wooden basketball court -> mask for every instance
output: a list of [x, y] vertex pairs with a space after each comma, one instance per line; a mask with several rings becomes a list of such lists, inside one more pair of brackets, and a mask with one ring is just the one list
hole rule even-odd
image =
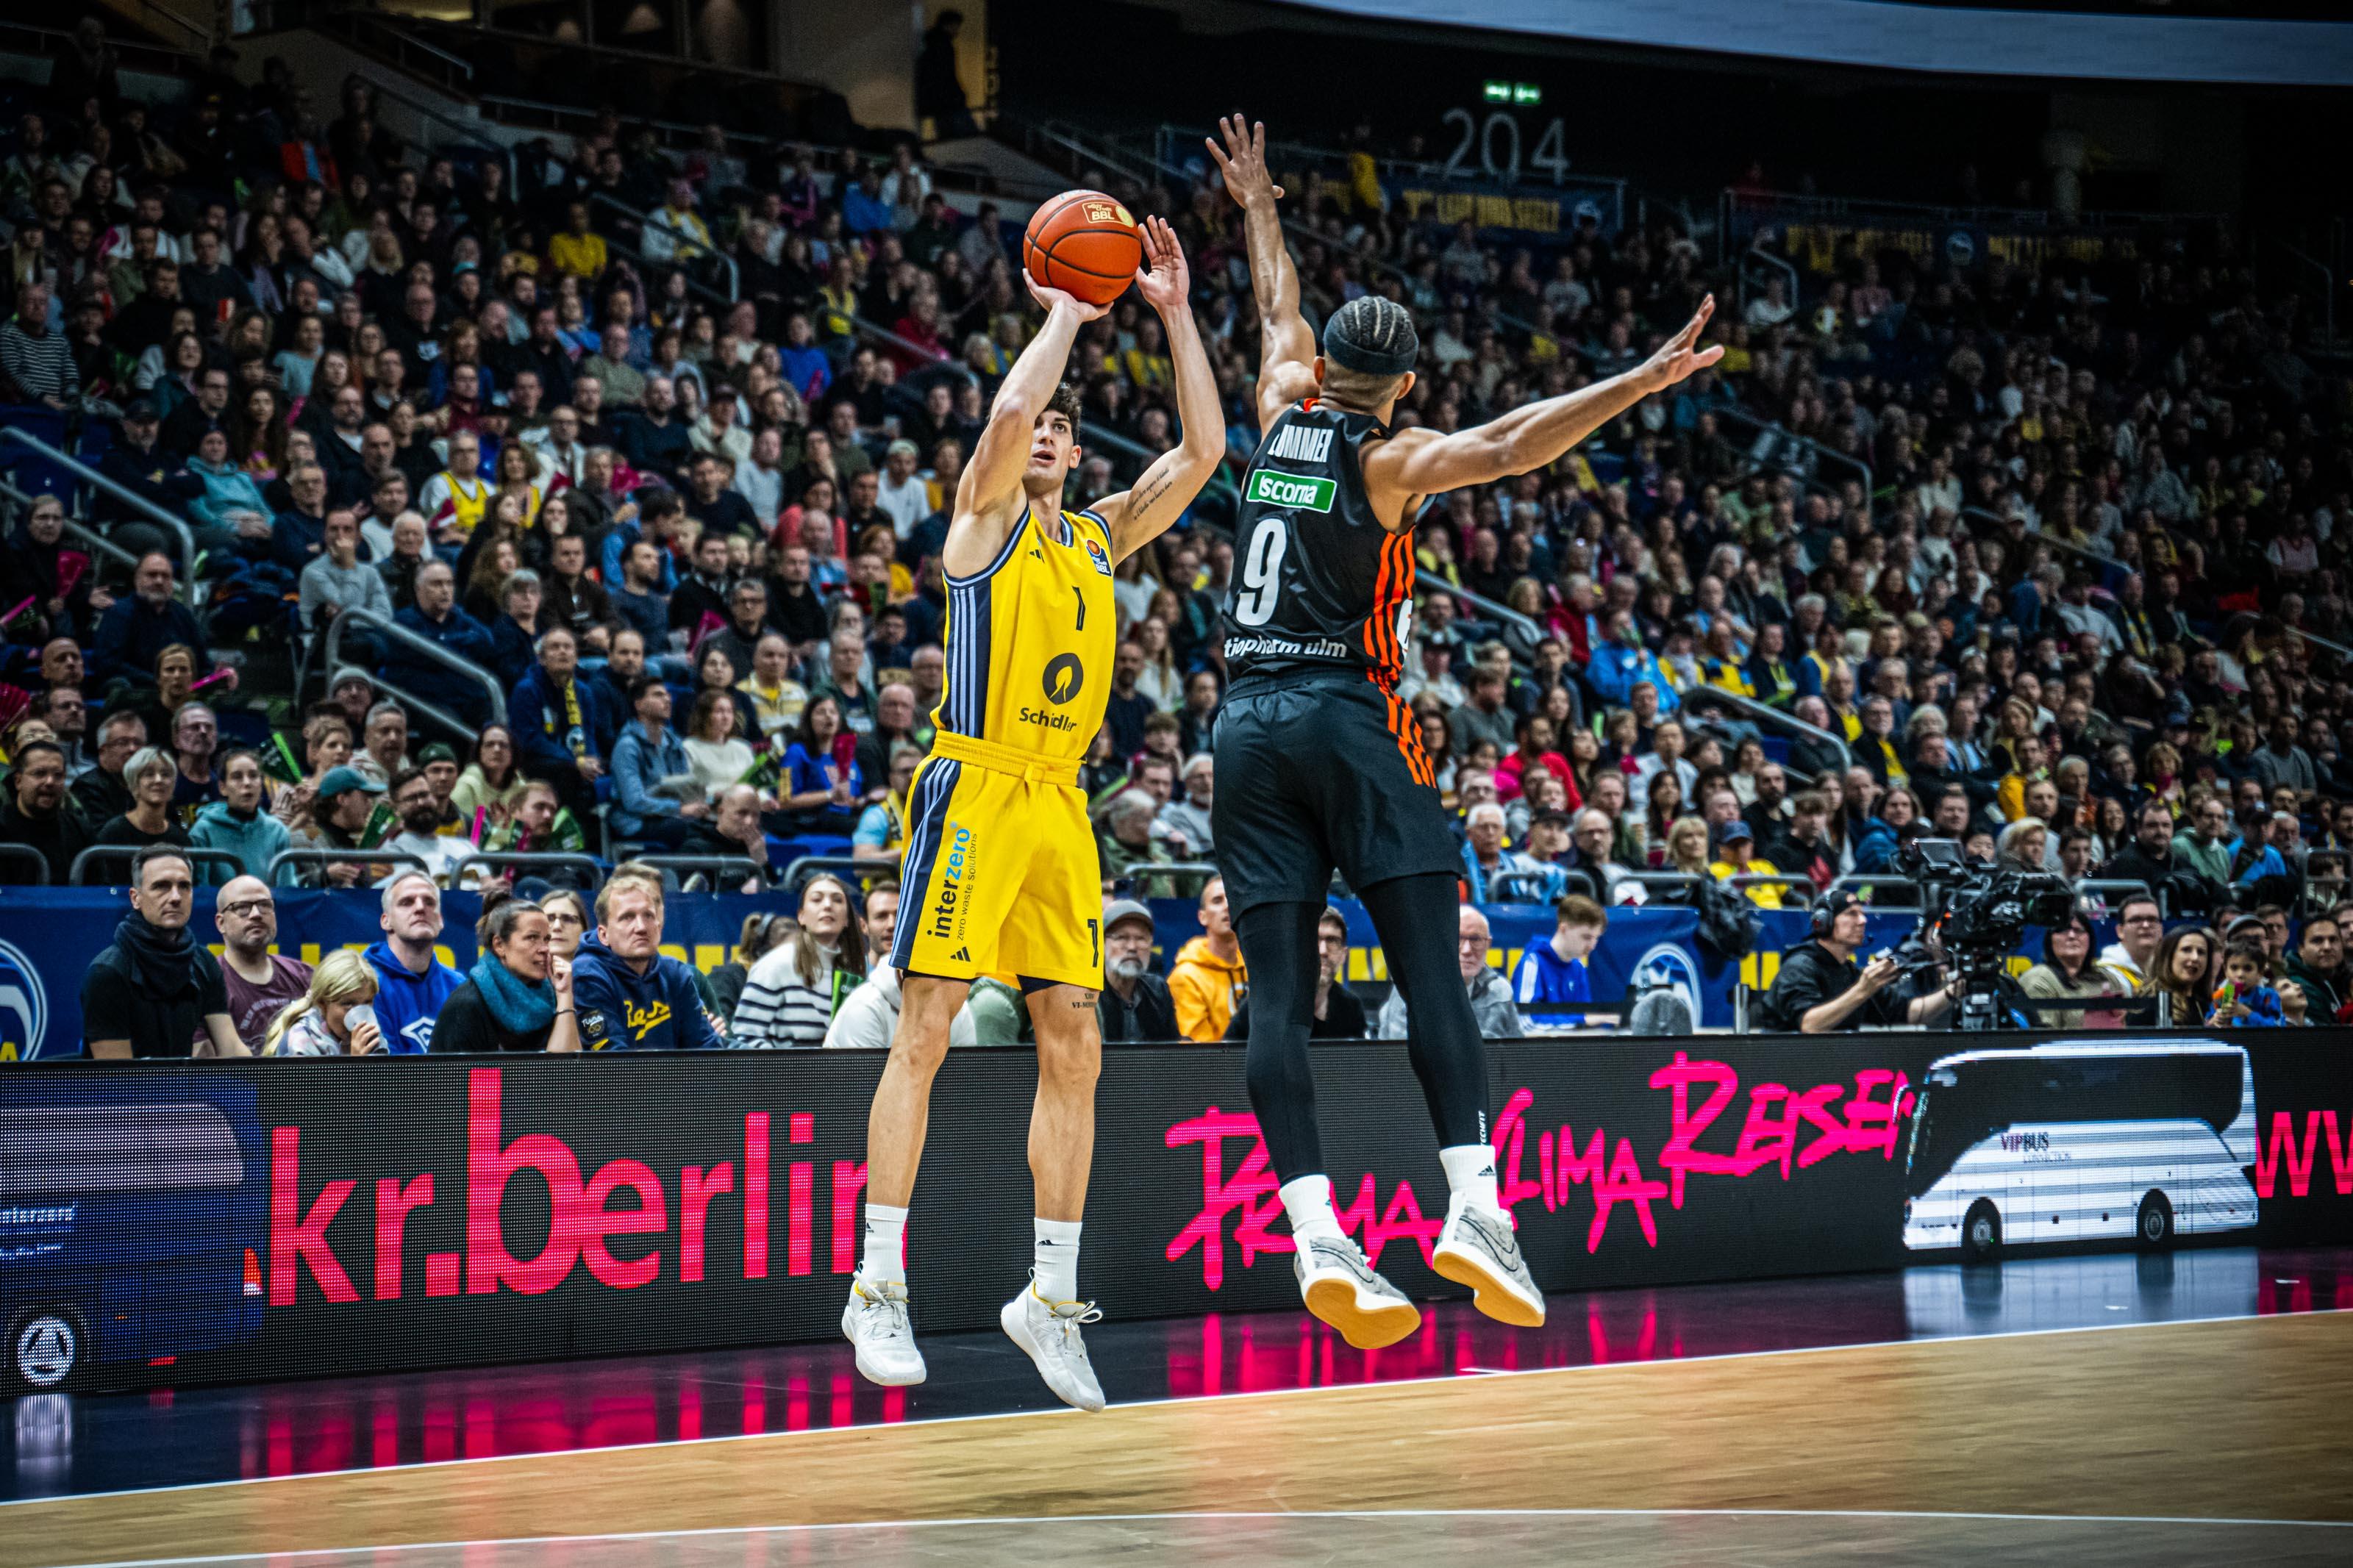
[[491, 1459], [23, 1502], [0, 1510], [0, 1568], [312, 1555], [438, 1568], [543, 1568], [554, 1564], [1122, 1561], [1198, 1565], [1303, 1561], [1556, 1563], [1589, 1558], [1679, 1563], [1982, 1561], [1987, 1553], [2084, 1563], [2353, 1562], [2353, 1314], [2315, 1312], [1576, 1368], [1114, 1406], [1100, 1415], [1039, 1412]]

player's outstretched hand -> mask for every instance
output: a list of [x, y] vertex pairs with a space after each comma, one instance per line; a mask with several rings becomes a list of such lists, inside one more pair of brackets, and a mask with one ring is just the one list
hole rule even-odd
[[1032, 298], [1050, 315], [1059, 309], [1069, 309], [1082, 323], [1091, 322], [1104, 316], [1110, 309], [1110, 302], [1099, 305], [1089, 304], [1066, 291], [1039, 283], [1025, 268], [1022, 275]]
[[1671, 386], [1721, 360], [1724, 351], [1721, 344], [1700, 349], [1695, 347], [1715, 307], [1713, 294], [1706, 296], [1692, 319], [1643, 364], [1642, 371], [1657, 389]]
[[1142, 227], [1145, 264], [1136, 274], [1137, 288], [1148, 304], [1164, 315], [1189, 309], [1189, 270], [1180, 245], [1166, 220], [1155, 216], [1145, 218]]
[[1255, 199], [1278, 200], [1284, 195], [1282, 188], [1272, 182], [1265, 154], [1266, 134], [1262, 122], [1252, 123], [1240, 114], [1221, 118], [1218, 124], [1224, 144], [1215, 138], [1205, 139], [1205, 145], [1222, 174], [1229, 194], [1239, 205], [1249, 207]]

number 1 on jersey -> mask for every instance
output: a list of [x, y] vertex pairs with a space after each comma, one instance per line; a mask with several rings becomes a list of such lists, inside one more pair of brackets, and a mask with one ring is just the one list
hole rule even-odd
[[1075, 584], [1071, 587], [1077, 601], [1076, 624], [1075, 630], [1083, 631], [1085, 616], [1084, 590]]
[[1282, 515], [1270, 515], [1262, 518], [1248, 542], [1242, 561], [1243, 591], [1235, 599], [1231, 613], [1238, 624], [1252, 626], [1263, 625], [1272, 615], [1280, 590], [1282, 564], [1288, 549], [1288, 531]]

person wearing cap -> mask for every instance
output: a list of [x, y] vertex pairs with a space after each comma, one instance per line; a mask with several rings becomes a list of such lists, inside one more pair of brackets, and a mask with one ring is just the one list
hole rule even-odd
[[[365, 847], [360, 841], [376, 804], [376, 798], [385, 793], [385, 784], [347, 764], [330, 768], [320, 781], [312, 809], [314, 832], [308, 847], [346, 850]], [[359, 862], [330, 862], [313, 875], [326, 886], [353, 887], [361, 883], [367, 868]]]
[[[142, 396], [132, 400], [121, 416], [119, 433], [97, 465], [102, 477], [143, 500], [175, 515], [179, 499], [164, 481], [179, 466], [160, 444], [161, 411], [153, 398]], [[96, 521], [108, 523], [127, 521], [137, 516], [130, 504], [102, 490], [95, 501]], [[154, 542], [161, 543], [162, 534], [149, 526]], [[118, 537], [118, 542], [136, 551], [136, 543]]]
[[441, 817], [434, 832], [440, 837], [463, 836], [470, 824], [464, 819], [451, 799], [460, 769], [456, 752], [448, 744], [438, 742], [427, 744], [414, 755], [415, 767], [423, 773]]
[[1941, 986], [1923, 995], [1905, 996], [1894, 988], [1902, 972], [1894, 959], [1883, 952], [1863, 967], [1854, 956], [1867, 938], [1867, 909], [1852, 893], [1838, 892], [1825, 896], [1813, 913], [1816, 936], [1786, 953], [1758, 1012], [1757, 1024], [1763, 1029], [1813, 1034], [1854, 1030], [1866, 1024], [1881, 1026], [1926, 1024], [1943, 1015], [1950, 1005], [1950, 991]]
[[[1753, 832], [1746, 822], [1736, 817], [1713, 829], [1714, 860], [1710, 868], [1713, 877], [1724, 881], [1738, 876], [1778, 876], [1776, 867], [1756, 857]], [[1745, 889], [1750, 900], [1762, 909], [1782, 909], [1782, 888], [1771, 883], [1758, 883]]]
[[1104, 982], [1098, 999], [1099, 1024], [1105, 1043], [1164, 1042], [1183, 1039], [1167, 982], [1149, 970], [1155, 938], [1152, 916], [1145, 904], [1133, 899], [1112, 901], [1104, 910]]

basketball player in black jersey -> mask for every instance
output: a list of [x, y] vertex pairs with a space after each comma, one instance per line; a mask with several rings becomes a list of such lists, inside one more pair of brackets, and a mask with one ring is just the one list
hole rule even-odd
[[1326, 321], [1321, 352], [1303, 316], [1264, 153], [1265, 129], [1234, 116], [1207, 145], [1244, 218], [1263, 344], [1256, 396], [1262, 437], [1245, 482], [1224, 636], [1231, 684], [1216, 731], [1216, 849], [1252, 985], [1247, 1058], [1248, 1086], [1295, 1237], [1295, 1268], [1309, 1309], [1359, 1347], [1390, 1344], [1419, 1326], [1419, 1310], [1375, 1271], [1337, 1224], [1317, 1131], [1308, 1047], [1317, 971], [1317, 926], [1335, 868], [1365, 903], [1411, 1018], [1410, 1058], [1436, 1126], [1451, 1202], [1432, 1263], [1439, 1273], [1473, 1289], [1477, 1309], [1506, 1323], [1539, 1325], [1545, 1306], [1497, 1199], [1482, 1044], [1457, 961], [1459, 858], [1413, 717], [1394, 691], [1410, 636], [1414, 515], [1427, 497], [1544, 468], [1630, 406], [1721, 358], [1721, 348], [1696, 348], [1714, 300], [1636, 370], [1456, 433], [1388, 426], [1395, 403], [1411, 388], [1420, 344], [1404, 308], [1372, 295], [1347, 302]]

